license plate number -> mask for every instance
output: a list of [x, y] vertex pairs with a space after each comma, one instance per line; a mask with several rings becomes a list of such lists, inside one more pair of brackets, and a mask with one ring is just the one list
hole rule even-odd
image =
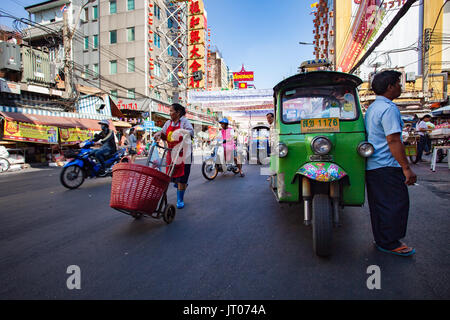
[[339, 124], [339, 118], [322, 118], [318, 119], [309, 119], [301, 120], [300, 124], [301, 126], [301, 132], [303, 133], [322, 132], [339, 132], [340, 129]]

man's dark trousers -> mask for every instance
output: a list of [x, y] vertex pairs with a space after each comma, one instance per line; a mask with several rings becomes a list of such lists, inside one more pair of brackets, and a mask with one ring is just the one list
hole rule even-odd
[[106, 169], [105, 167], [105, 163], [106, 157], [107, 157], [112, 154], [112, 150], [108, 147], [106, 147], [102, 146], [101, 148], [96, 151], [95, 156], [99, 161], [101, 165], [102, 169]]
[[405, 237], [406, 233], [409, 208], [409, 196], [407, 186], [405, 183], [405, 177], [401, 168], [397, 167], [385, 167], [366, 171], [366, 180], [368, 199], [370, 211], [373, 235], [377, 245], [385, 249], [391, 250], [399, 247], [401, 244], [398, 240]]

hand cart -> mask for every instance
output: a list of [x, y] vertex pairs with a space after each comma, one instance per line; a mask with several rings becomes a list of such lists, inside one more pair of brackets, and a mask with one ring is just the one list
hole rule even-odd
[[[173, 150], [164, 146], [160, 146], [154, 141], [147, 157], [146, 165], [133, 164], [129, 163], [118, 163], [113, 168], [111, 191], [110, 207], [138, 219], [144, 216], [159, 219], [162, 217], [167, 224], [171, 223], [175, 219], [176, 210], [175, 205], [167, 203], [167, 191], [169, 184], [180, 154], [178, 146], [182, 146], [185, 136], [182, 141], [174, 150], [176, 156], [172, 158], [172, 162], [167, 168], [166, 159], [167, 153]], [[159, 158], [159, 149], [162, 149], [162, 156]], [[162, 168], [166, 168], [168, 174], [162, 172]]]

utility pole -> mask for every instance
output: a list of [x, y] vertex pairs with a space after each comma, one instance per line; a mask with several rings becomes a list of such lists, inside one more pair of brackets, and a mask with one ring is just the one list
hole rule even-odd
[[430, 67], [429, 62], [429, 54], [431, 38], [431, 30], [430, 28], [426, 28], [424, 33], [423, 50], [423, 86], [424, 100], [425, 102], [429, 100], [428, 94], [429, 90], [429, 71]]
[[64, 70], [65, 92], [65, 98], [69, 98], [72, 97], [72, 69], [70, 65], [71, 57], [71, 36], [69, 28], [68, 15], [67, 9], [63, 13], [63, 35], [64, 57]]

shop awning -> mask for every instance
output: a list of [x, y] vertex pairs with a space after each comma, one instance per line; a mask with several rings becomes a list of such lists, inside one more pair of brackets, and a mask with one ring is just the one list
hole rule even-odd
[[168, 114], [157, 112], [152, 112], [152, 115], [156, 115], [167, 119], [170, 119], [170, 115]]
[[129, 128], [133, 126], [129, 123], [125, 121], [121, 121], [119, 120], [117, 121], [112, 121], [113, 125], [116, 127], [122, 127]]
[[[13, 112], [6, 112], [2, 111], [0, 114], [2, 116], [7, 120], [23, 122], [37, 124], [41, 125], [56, 126], [62, 128], [77, 128], [89, 130], [100, 131], [102, 127], [98, 124], [99, 120], [89, 119], [76, 118], [64, 117], [50, 116], [30, 114], [19, 113]], [[110, 128], [115, 130], [114, 123], [113, 125], [110, 120]]]
[[192, 124], [196, 124], [208, 126], [213, 126], [214, 124], [210, 122], [196, 120], [190, 119], [189, 120]]

